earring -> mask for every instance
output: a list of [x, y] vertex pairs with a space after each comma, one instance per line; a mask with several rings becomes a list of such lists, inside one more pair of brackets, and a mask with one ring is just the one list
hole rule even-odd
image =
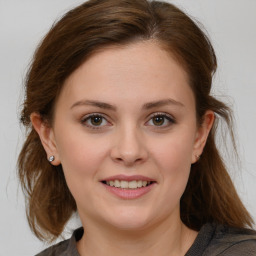
[[55, 159], [55, 157], [53, 155], [49, 157], [48, 160], [49, 162], [53, 162]]
[[200, 158], [200, 155], [195, 155], [196, 159], [197, 162]]

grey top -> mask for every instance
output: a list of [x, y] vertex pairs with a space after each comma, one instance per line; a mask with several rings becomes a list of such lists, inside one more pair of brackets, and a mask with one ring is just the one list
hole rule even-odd
[[[184, 256], [256, 256], [256, 231], [251, 230], [249, 229], [233, 228], [221, 225], [211, 224], [208, 223], [203, 226], [199, 232], [194, 242], [190, 248]], [[80, 229], [75, 230], [71, 238], [55, 245], [47, 249], [36, 255], [37, 256], [80, 256], [77, 250], [76, 246], [76, 242], [80, 240], [83, 235], [83, 228], [78, 228]]]

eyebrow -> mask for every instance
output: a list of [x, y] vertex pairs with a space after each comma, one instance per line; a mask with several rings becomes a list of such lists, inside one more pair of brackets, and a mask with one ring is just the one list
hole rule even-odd
[[116, 111], [117, 108], [114, 106], [110, 104], [98, 101], [86, 100], [82, 100], [80, 101], [79, 101], [75, 103], [71, 106], [71, 109], [77, 106], [94, 106], [99, 108], [111, 110]]
[[[94, 106], [99, 108], [104, 109], [115, 111], [117, 110], [117, 107], [108, 103], [98, 101], [86, 100], [82, 100], [75, 103], [71, 106], [71, 109], [78, 106]], [[142, 107], [143, 110], [147, 110], [150, 109], [167, 105], [173, 105], [183, 107], [185, 106], [180, 102], [177, 101], [173, 99], [162, 99], [164, 100], [152, 101], [154, 102], [145, 103]]]
[[165, 99], [157, 101], [147, 103], [143, 105], [142, 109], [147, 109], [145, 110], [151, 109], [157, 107], [159, 107], [167, 105], [173, 105], [183, 107], [185, 106], [180, 102], [177, 101], [173, 99], [168, 98], [170, 99]]

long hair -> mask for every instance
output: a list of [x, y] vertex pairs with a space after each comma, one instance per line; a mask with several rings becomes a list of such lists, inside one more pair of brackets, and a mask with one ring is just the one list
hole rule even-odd
[[52, 124], [55, 104], [64, 82], [76, 69], [92, 55], [110, 45], [125, 45], [144, 40], [154, 40], [177, 60], [188, 74], [189, 82], [195, 96], [197, 120], [200, 126], [205, 110], [214, 110], [216, 117], [215, 124], [209, 135], [204, 151], [199, 161], [191, 166], [191, 172], [186, 189], [180, 201], [181, 219], [190, 228], [198, 230], [207, 222], [221, 223], [236, 227], [252, 226], [252, 219], [239, 198], [215, 143], [217, 123], [218, 119], [224, 119], [232, 133], [231, 113], [227, 106], [210, 95], [212, 83], [212, 78], [216, 70], [217, 64], [215, 53], [210, 41], [195, 22], [183, 12], [171, 4], [158, 1], [136, 0], [91, 0], [70, 11], [57, 22], [53, 26], [43, 40], [36, 51], [25, 82], [25, 88], [26, 94], [20, 120], [27, 129], [27, 137], [19, 156], [18, 163], [18, 174], [27, 201], [27, 217], [31, 228], [38, 238], [44, 240], [53, 240], [61, 234], [66, 223], [76, 210], [76, 203], [67, 186], [61, 165], [56, 167], [49, 164], [38, 135], [31, 125], [30, 116], [33, 112], [39, 113], [43, 121], [50, 125]]

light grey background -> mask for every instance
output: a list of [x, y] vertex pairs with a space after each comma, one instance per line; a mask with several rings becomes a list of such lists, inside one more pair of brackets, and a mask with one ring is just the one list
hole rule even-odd
[[[24, 136], [18, 120], [22, 95], [22, 86], [26, 70], [36, 46], [55, 20], [71, 8], [83, 2], [78, 0], [0, 0], [0, 115], [1, 119], [0, 134], [0, 157], [1, 161], [0, 178], [0, 256], [7, 255], [16, 255], [23, 256], [33, 255], [43, 249], [45, 245], [38, 241], [31, 233], [26, 222], [23, 197], [18, 187], [16, 175], [16, 161]], [[255, 131], [256, 123], [256, 0], [193, 0], [178, 0], [169, 2], [177, 4], [191, 15], [199, 20], [206, 28], [215, 48], [219, 62], [219, 68], [214, 81], [215, 93], [219, 95], [229, 95], [229, 97], [221, 98], [233, 104], [237, 125], [237, 134], [236, 138], [239, 142], [239, 149], [241, 157], [241, 166], [237, 169], [231, 157], [228, 164], [240, 196], [256, 221], [256, 155], [255, 151], [256, 137]]]

